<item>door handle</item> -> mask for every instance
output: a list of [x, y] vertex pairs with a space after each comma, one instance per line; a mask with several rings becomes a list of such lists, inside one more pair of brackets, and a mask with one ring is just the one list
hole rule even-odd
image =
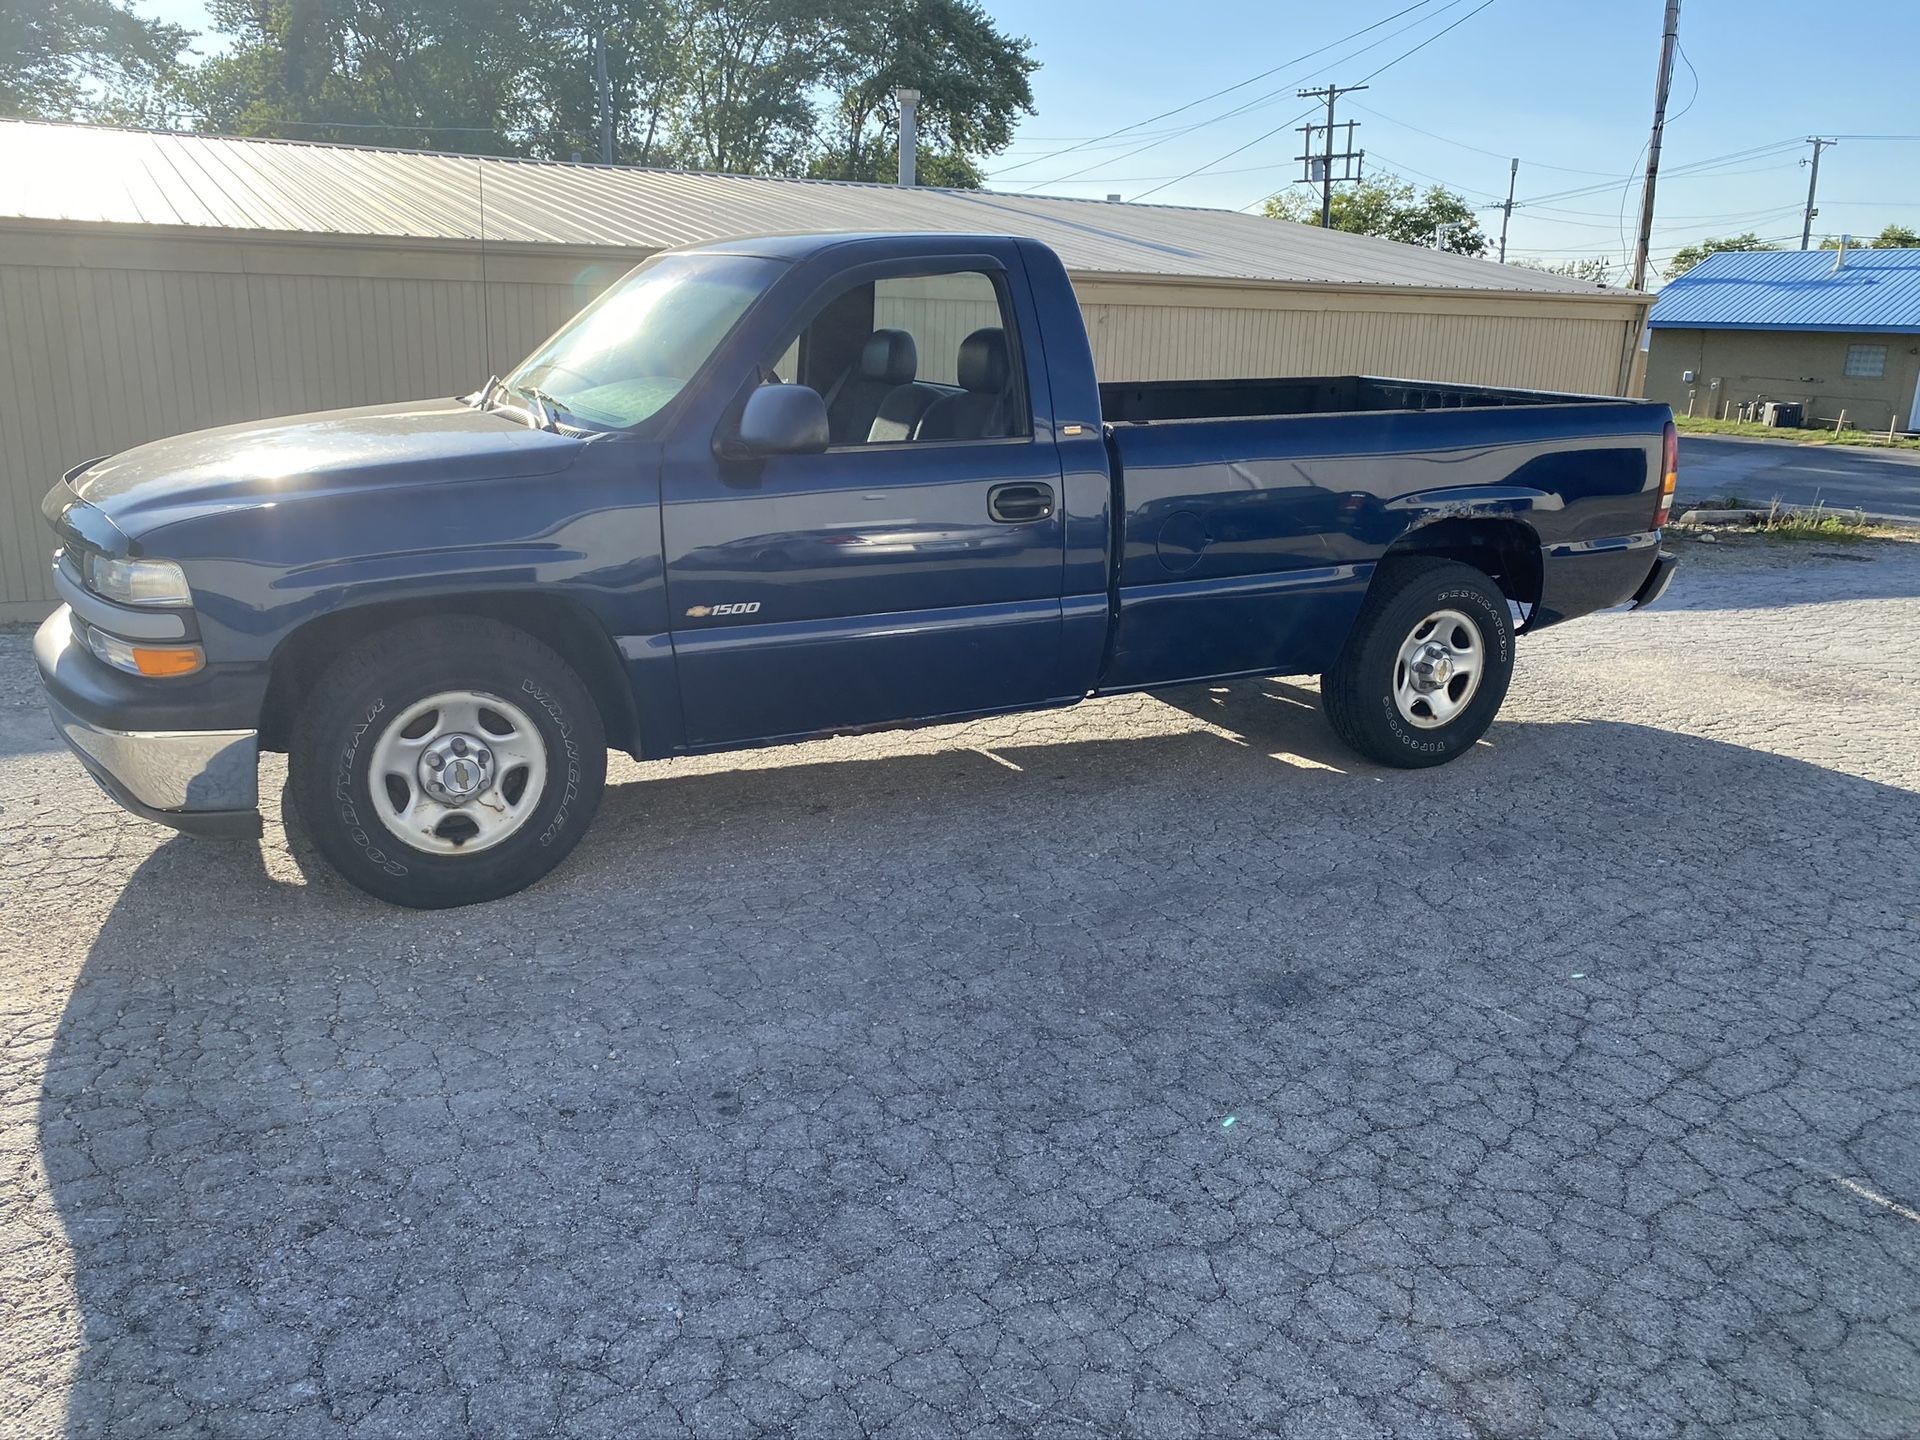
[[1054, 513], [1054, 492], [1052, 486], [1042, 483], [1019, 482], [996, 485], [988, 491], [988, 511], [991, 519], [1000, 523], [1014, 524], [1049, 519]]

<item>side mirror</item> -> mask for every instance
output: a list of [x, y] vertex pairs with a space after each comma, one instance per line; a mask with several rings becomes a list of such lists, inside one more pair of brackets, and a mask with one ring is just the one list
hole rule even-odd
[[820, 453], [828, 447], [830, 437], [826, 403], [818, 391], [798, 384], [764, 384], [753, 389], [742, 412], [738, 433], [727, 451], [738, 456], [764, 456]]

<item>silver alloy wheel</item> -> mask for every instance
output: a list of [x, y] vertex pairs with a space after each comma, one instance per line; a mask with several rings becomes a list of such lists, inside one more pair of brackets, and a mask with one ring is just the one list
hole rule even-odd
[[1401, 717], [1416, 728], [1433, 729], [1449, 723], [1470, 703], [1479, 688], [1485, 669], [1484, 643], [1479, 625], [1465, 613], [1450, 608], [1431, 613], [1412, 629], [1398, 651], [1393, 682], [1393, 698]]
[[369, 780], [373, 806], [387, 830], [414, 849], [430, 853], [467, 855], [493, 847], [518, 832], [538, 806], [547, 778], [546, 744], [529, 715], [521, 708], [492, 694], [464, 690], [436, 693], [406, 708], [385, 726], [371, 752]]

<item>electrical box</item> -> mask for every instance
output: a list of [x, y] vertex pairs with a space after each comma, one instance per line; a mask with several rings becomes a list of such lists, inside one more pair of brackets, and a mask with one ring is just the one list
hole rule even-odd
[[1690, 384], [1694, 384], [1696, 376], [1694, 370], [1685, 370], [1682, 377], [1683, 383]]

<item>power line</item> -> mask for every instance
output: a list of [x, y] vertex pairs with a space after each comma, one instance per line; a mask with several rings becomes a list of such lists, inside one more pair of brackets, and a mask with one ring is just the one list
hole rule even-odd
[[1072, 153], [1113, 137], [1133, 132], [1252, 84], [1305, 61], [1433, 3], [1433, 0], [1418, 1], [1370, 25], [1231, 85], [1137, 122], [1007, 168], [997, 173], [996, 178], [1040, 161]]
[[1481, 4], [1401, 54], [1361, 78], [1363, 84], [1369, 81], [1440, 39], [1492, 5], [1496, 0], [1484, 0]]
[[[1681, 227], [1692, 228], [1700, 224], [1725, 223], [1750, 223], [1798, 214], [1801, 208], [1796, 204], [1788, 204], [1761, 210], [1687, 216], [1670, 216], [1657, 220], [1655, 229]], [[1618, 232], [1619, 222], [1617, 215], [1603, 220], [1577, 221], [1551, 216], [1544, 219], [1543, 223], [1572, 228]], [[1501, 206], [1479, 207], [1488, 210], [1500, 210]]]
[[1474, 187], [1464, 186], [1422, 170], [1375, 149], [1373, 155], [1395, 174], [1409, 174], [1464, 195], [1483, 195], [1491, 202], [1487, 208], [1497, 208], [1501, 202], [1498, 194]]
[[[1020, 189], [1027, 192], [1047, 186], [1066, 182], [1099, 170], [1106, 164], [1116, 164], [1161, 144], [1167, 139], [1193, 132], [1197, 130], [1265, 107], [1298, 82], [1297, 78], [1271, 91], [1266, 92], [1225, 111], [1168, 132], [1160, 138], [1138, 147], [1108, 161], [1098, 161], [1062, 176], [1049, 180], [1023, 185]], [[1446, 0], [1439, 11], [1377, 38], [1334, 61], [1328, 62], [1328, 66], [1342, 65], [1358, 56], [1418, 27], [1424, 21], [1466, 2], [1468, 0]], [[1310, 52], [1309, 56], [1299, 58], [1303, 60], [1351, 40], [1399, 17], [1393, 16], [1362, 31], [1356, 32], [1329, 46], [1321, 47], [1321, 51]], [[1299, 119], [1308, 111], [1291, 117], [1261, 137], [1277, 133]]]
[[[1310, 180], [1315, 160], [1319, 161], [1321, 186], [1321, 229], [1331, 228], [1331, 209], [1332, 187], [1335, 181], [1333, 166], [1336, 157], [1345, 163], [1345, 173], [1339, 177], [1342, 181], [1355, 181], [1360, 178], [1359, 165], [1364, 159], [1364, 152], [1355, 152], [1352, 143], [1355, 121], [1346, 121], [1346, 150], [1338, 155], [1334, 152], [1335, 108], [1339, 96], [1365, 89], [1365, 85], [1345, 86], [1330, 84], [1324, 87], [1298, 91], [1298, 98], [1324, 99], [1326, 106], [1326, 124], [1317, 127], [1310, 123], [1302, 128], [1305, 142], [1302, 155], [1298, 157], [1308, 169], [1304, 178]], [[1317, 128], [1325, 135], [1324, 153], [1318, 157], [1313, 154], [1313, 138]]]
[[[1462, 149], [1499, 159], [1511, 159], [1507, 154], [1458, 140], [1401, 120], [1360, 102], [1353, 102], [1354, 107], [1396, 126]], [[1522, 161], [1530, 167], [1563, 173], [1611, 178], [1613, 173], [1578, 169], [1539, 162], [1523, 156]]]
[[[1481, 0], [1480, 4], [1412, 47], [1363, 76], [1354, 86], [1342, 88], [1358, 88], [1384, 72], [1431, 45], [1492, 5], [1496, 0]], [[1174, 181], [1168, 182], [1133, 197], [1136, 202], [1173, 184], [1198, 174], [1278, 133], [1311, 112], [1307, 110], [1271, 130], [1199, 167], [1194, 168]]]
[[[1795, 137], [1777, 141], [1671, 168], [1666, 172], [1666, 177], [1701, 174], [1720, 166], [1733, 164], [1746, 160], [1769, 157], [1798, 149], [1805, 141]], [[1635, 176], [1633, 172], [1614, 182], [1545, 193], [1525, 198], [1519, 204], [1530, 205], [1553, 200], [1583, 198], [1590, 195], [1613, 192], [1623, 184], [1631, 184]]]

